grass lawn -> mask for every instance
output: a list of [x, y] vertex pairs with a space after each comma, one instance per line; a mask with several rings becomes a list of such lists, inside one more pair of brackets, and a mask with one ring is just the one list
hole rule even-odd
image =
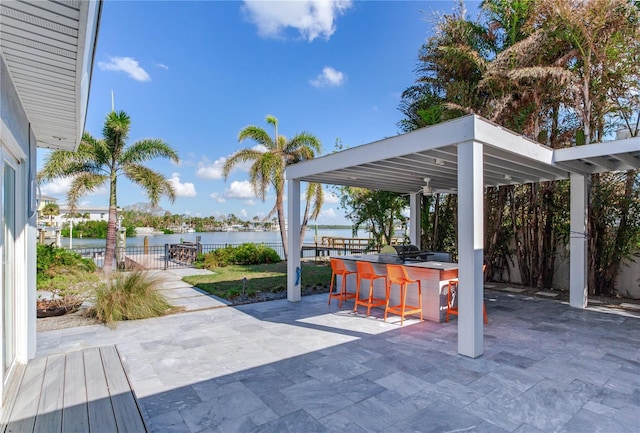
[[[215, 274], [184, 277], [184, 281], [218, 297], [229, 300], [235, 304], [239, 304], [286, 298], [286, 261], [275, 264], [251, 265], [234, 265], [214, 269]], [[327, 264], [318, 264], [311, 262], [302, 262], [302, 295], [321, 293], [327, 293], [331, 277], [331, 267]], [[243, 278], [247, 278], [243, 293]]]

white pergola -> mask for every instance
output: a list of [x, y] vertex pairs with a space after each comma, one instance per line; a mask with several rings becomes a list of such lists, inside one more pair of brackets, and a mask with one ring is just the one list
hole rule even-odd
[[483, 354], [483, 291], [484, 189], [491, 186], [571, 179], [570, 304], [575, 308], [585, 308], [587, 304], [587, 246], [586, 242], [588, 189], [588, 176], [593, 173], [634, 169], [640, 168], [640, 137], [555, 150], [537, 143], [475, 115], [469, 115], [461, 118], [289, 166], [286, 171], [288, 186], [288, 252], [287, 273], [288, 301], [301, 301], [301, 289], [297, 271], [300, 267], [300, 252], [301, 198], [300, 182], [312, 182], [391, 191], [410, 195], [410, 240], [417, 245], [420, 239], [419, 196], [427, 177], [434, 192], [458, 193], [458, 270], [460, 285], [458, 332], [458, 353], [474, 358]]

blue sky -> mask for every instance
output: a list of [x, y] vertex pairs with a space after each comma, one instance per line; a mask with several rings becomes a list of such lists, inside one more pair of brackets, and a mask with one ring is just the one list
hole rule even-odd
[[[398, 134], [397, 122], [403, 117], [398, 110], [401, 92], [414, 83], [418, 49], [430, 34], [436, 15], [449, 12], [457, 1], [270, 1], [104, 1], [85, 130], [99, 138], [105, 116], [110, 112], [113, 92], [116, 110], [125, 110], [132, 119], [130, 142], [144, 138], [161, 138], [178, 151], [182, 163], [178, 165], [159, 159], [148, 164], [171, 179], [178, 194], [176, 201], [161, 200], [160, 206], [173, 213], [200, 216], [234, 214], [246, 220], [266, 215], [274, 205], [273, 190], [264, 203], [256, 199], [248, 184], [246, 169], [237, 168], [226, 182], [221, 176], [222, 163], [235, 151], [256, 144], [251, 142], [237, 143], [238, 131], [251, 124], [269, 129], [264, 119], [269, 113], [279, 118], [279, 133], [289, 137], [304, 131], [314, 134], [323, 144], [323, 154], [333, 152], [337, 138], [346, 146], [352, 147]], [[143, 191], [121, 178], [118, 183], [118, 205], [124, 206], [147, 201]], [[333, 224], [347, 223], [336, 199], [327, 189], [326, 201], [318, 223]], [[43, 186], [42, 193], [63, 199], [69, 183], [63, 181]], [[84, 197], [84, 205], [108, 206], [106, 189]], [[467, 2], [467, 8], [475, 10], [478, 2]]]

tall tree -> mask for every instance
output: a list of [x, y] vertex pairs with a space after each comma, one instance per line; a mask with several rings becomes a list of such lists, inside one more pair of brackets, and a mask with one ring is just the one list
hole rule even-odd
[[[265, 201], [269, 185], [273, 186], [276, 197], [276, 203], [268, 218], [276, 211], [286, 260], [288, 252], [284, 205], [285, 173], [285, 166], [314, 158], [321, 150], [321, 143], [316, 137], [307, 132], [298, 133], [290, 139], [278, 134], [278, 119], [271, 115], [266, 115], [266, 122], [275, 129], [273, 138], [263, 128], [252, 125], [243, 128], [238, 135], [239, 143], [249, 139], [260, 145], [264, 149], [250, 148], [242, 149], [233, 154], [225, 163], [223, 173], [226, 180], [234, 167], [240, 163], [252, 162], [249, 172], [250, 182], [257, 197]], [[317, 216], [322, 205], [322, 193], [310, 193], [309, 188], [316, 192], [318, 187], [309, 184], [306, 196], [315, 198], [314, 211], [311, 216]], [[302, 223], [302, 236], [307, 223], [308, 212], [305, 212], [305, 218]]]
[[339, 187], [341, 198], [341, 206], [347, 213], [347, 217], [353, 222], [355, 232], [363, 226], [371, 231], [375, 245], [369, 245], [374, 249], [385, 244], [391, 244], [398, 223], [406, 223], [406, 218], [402, 213], [408, 205], [409, 201], [407, 196], [397, 193], [385, 191], [351, 187]]
[[68, 204], [73, 210], [82, 196], [95, 191], [106, 183], [109, 188], [109, 213], [106, 242], [105, 262], [102, 269], [107, 273], [114, 270], [116, 237], [117, 179], [123, 175], [144, 190], [153, 205], [157, 205], [162, 195], [167, 195], [172, 202], [176, 198], [172, 185], [164, 175], [145, 166], [144, 163], [158, 157], [179, 161], [177, 152], [161, 139], [142, 139], [127, 146], [131, 121], [129, 116], [123, 111], [113, 112], [106, 116], [101, 139], [97, 139], [85, 132], [76, 152], [57, 150], [49, 154], [38, 176], [39, 182], [47, 182], [55, 179], [71, 177], [73, 179], [67, 197]]
[[[637, 3], [621, 0], [483, 0], [480, 20], [472, 22], [466, 18], [463, 5], [452, 14], [442, 17], [433, 36], [420, 49], [416, 84], [405, 91], [400, 108], [407, 118], [398, 125], [405, 131], [466, 113], [477, 113], [543, 144], [556, 148], [602, 141], [606, 134], [623, 125], [631, 135], [637, 134], [639, 125], [638, 72], [640, 68], [640, 18]], [[552, 284], [555, 261], [568, 239], [568, 182], [541, 182], [536, 184], [491, 188], [487, 194], [487, 236], [485, 250], [490, 273], [497, 268], [509, 267], [511, 254], [515, 253], [523, 284], [548, 287]], [[590, 286], [597, 294], [614, 287], [615, 275], [640, 229], [636, 221], [638, 172], [631, 171], [623, 175], [592, 175], [592, 198], [590, 212]], [[616, 218], [601, 218], [603, 210]]]
[[58, 205], [55, 203], [48, 203], [43, 207], [42, 211], [42, 215], [49, 218], [49, 226], [53, 226], [53, 219], [52, 221], [53, 216], [56, 216], [60, 214], [60, 210]]

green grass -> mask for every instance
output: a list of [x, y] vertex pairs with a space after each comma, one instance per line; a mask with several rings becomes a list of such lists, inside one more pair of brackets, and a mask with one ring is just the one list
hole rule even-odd
[[[215, 274], [184, 277], [184, 281], [220, 298], [231, 300], [243, 292], [243, 278], [247, 278], [245, 286], [245, 293], [249, 298], [254, 297], [260, 292], [267, 293], [278, 293], [286, 291], [286, 261], [274, 264], [248, 265], [232, 265], [215, 269]], [[302, 262], [302, 278], [301, 285], [303, 289], [307, 287], [328, 286], [331, 278], [331, 267], [327, 264], [306, 263]]]

